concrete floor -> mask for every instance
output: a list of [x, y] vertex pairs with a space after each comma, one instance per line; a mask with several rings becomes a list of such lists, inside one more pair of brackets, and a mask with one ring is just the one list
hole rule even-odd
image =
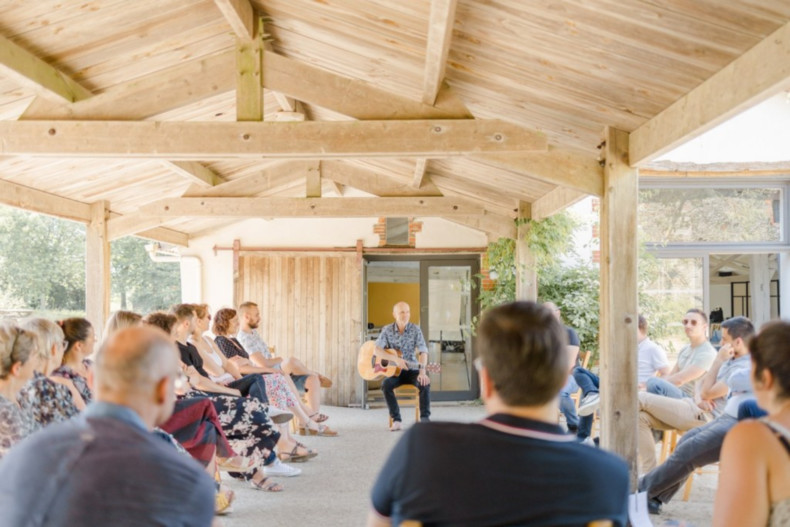
[[[369, 506], [369, 492], [379, 470], [400, 434], [389, 432], [387, 428], [387, 411], [383, 408], [367, 410], [333, 407], [326, 407], [321, 409], [331, 417], [328, 424], [340, 432], [337, 438], [307, 437], [299, 439], [309, 446], [319, 450], [320, 455], [310, 461], [293, 465], [304, 469], [299, 477], [276, 479], [286, 487], [282, 493], [268, 493], [254, 490], [245, 483], [224, 477], [223, 483], [236, 491], [236, 499], [230, 514], [221, 518], [223, 527], [284, 526], [314, 527], [323, 526], [364, 526]], [[712, 506], [716, 483], [716, 475], [704, 475], [695, 479], [690, 502], [681, 502], [680, 497], [665, 506], [661, 517], [651, 517], [654, 525], [707, 527], [711, 522]], [[433, 404], [432, 419], [467, 422], [478, 420], [485, 415], [483, 406], [466, 404], [449, 405]], [[410, 427], [413, 414], [408, 410], [403, 413], [405, 426]]]

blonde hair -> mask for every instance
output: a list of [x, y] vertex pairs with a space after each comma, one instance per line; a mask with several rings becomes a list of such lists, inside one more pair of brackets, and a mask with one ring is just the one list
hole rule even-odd
[[36, 335], [32, 332], [10, 324], [2, 324], [0, 327], [0, 379], [5, 379], [9, 376], [12, 366], [16, 363], [20, 363], [24, 364], [29, 360], [36, 350], [37, 344]]
[[45, 361], [50, 360], [50, 351], [55, 344], [62, 347], [65, 339], [64, 333], [61, 327], [56, 323], [50, 320], [42, 318], [31, 318], [24, 321], [20, 326], [22, 329], [26, 329], [34, 334], [36, 338], [39, 356]]
[[109, 318], [105, 326], [103, 338], [105, 339], [122, 329], [140, 325], [142, 318], [140, 314], [133, 312], [124, 310], [120, 310], [113, 313]]

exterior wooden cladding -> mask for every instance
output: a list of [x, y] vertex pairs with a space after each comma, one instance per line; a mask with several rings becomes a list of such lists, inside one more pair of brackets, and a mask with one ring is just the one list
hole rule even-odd
[[326, 404], [342, 406], [358, 402], [360, 385], [355, 365], [362, 334], [362, 282], [361, 271], [355, 254], [300, 254], [254, 255], [241, 253], [239, 260], [239, 271], [234, 290], [236, 304], [249, 300], [257, 303], [261, 311], [260, 334], [268, 344], [276, 346], [278, 355], [297, 357], [310, 367], [325, 374], [334, 381], [333, 387], [325, 390], [323, 399]]

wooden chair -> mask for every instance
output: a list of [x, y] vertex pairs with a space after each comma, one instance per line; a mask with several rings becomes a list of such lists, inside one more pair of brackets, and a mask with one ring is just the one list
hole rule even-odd
[[[660, 463], [665, 462], [675, 449], [679, 439], [683, 433], [676, 430], [665, 430], [663, 434], [662, 444], [660, 458]], [[719, 467], [718, 463], [712, 465], [695, 469], [688, 477], [684, 485], [683, 501], [689, 500], [693, 484], [694, 475], [713, 474], [718, 473]]]
[[718, 474], [719, 470], [719, 463], [715, 463], [704, 467], [700, 467], [694, 470], [689, 476], [684, 486], [684, 490], [683, 501], [687, 501], [689, 500], [692, 488], [694, 476], [696, 475], [711, 474]]
[[[415, 422], [419, 421], [420, 414], [419, 407], [419, 390], [416, 386], [407, 384], [396, 387], [394, 393], [398, 401], [399, 405], [410, 405], [414, 406], [415, 412]], [[389, 416], [389, 426], [391, 427], [393, 422], [392, 418]]]

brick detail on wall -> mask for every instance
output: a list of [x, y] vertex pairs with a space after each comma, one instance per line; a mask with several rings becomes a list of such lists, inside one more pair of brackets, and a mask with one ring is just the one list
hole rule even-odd
[[[386, 233], [386, 217], [379, 217], [377, 222], [373, 228], [373, 232], [379, 236], [379, 241], [378, 246], [383, 247], [387, 246]], [[423, 222], [414, 220], [413, 218], [409, 218], [409, 225], [408, 229], [409, 235], [409, 247], [416, 248], [416, 233], [422, 232]]]

